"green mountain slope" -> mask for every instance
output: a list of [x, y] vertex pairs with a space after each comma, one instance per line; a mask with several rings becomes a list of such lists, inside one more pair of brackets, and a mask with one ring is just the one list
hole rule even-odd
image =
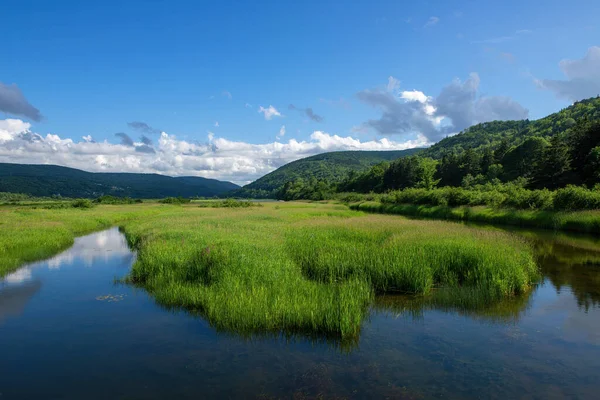
[[530, 137], [543, 137], [547, 139], [557, 134], [567, 133], [579, 121], [586, 119], [590, 121], [600, 121], [600, 96], [580, 101], [558, 112], [537, 120], [507, 121], [494, 121], [475, 125], [456, 135], [444, 139], [422, 152], [421, 155], [437, 159], [441, 158], [444, 154], [453, 151], [460, 153], [464, 150], [469, 149], [477, 150], [483, 147], [490, 146], [495, 149], [503, 140], [507, 141], [509, 146], [517, 146]]
[[274, 196], [275, 192], [287, 182], [303, 179], [315, 178], [320, 181], [337, 182], [345, 179], [351, 171], [359, 173], [367, 170], [372, 166], [382, 162], [393, 160], [418, 153], [423, 149], [410, 149], [397, 151], [343, 151], [324, 153], [291, 162], [266, 175], [234, 192], [234, 196], [264, 198]]
[[[496, 121], [475, 125], [454, 136], [446, 138], [415, 156], [399, 159], [386, 166], [376, 166], [335, 186], [337, 190], [367, 193], [371, 191], [382, 192], [399, 189], [437, 186], [470, 187], [501, 182], [514, 182], [535, 189], [545, 188], [554, 189], [570, 185], [584, 185], [591, 187], [600, 182], [600, 96], [580, 101], [558, 112], [534, 121]], [[310, 190], [294, 187], [293, 194], [300, 193], [304, 196], [310, 196]]]
[[47, 196], [58, 195], [75, 198], [84, 197], [91, 198], [103, 195], [138, 198], [160, 198], [172, 196], [181, 196], [185, 197], [202, 196], [210, 197], [221, 195], [232, 190], [239, 189], [238, 185], [232, 183], [198, 177], [172, 177], [155, 174], [115, 173], [92, 173], [65, 167], [50, 165], [33, 165], [0, 163], [0, 192], [26, 193], [35, 196]]

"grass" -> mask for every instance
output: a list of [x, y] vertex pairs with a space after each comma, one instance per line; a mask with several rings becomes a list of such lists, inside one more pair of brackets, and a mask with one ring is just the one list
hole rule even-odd
[[[442, 288], [456, 288], [454, 299], [458, 306], [476, 300], [487, 304], [526, 292], [538, 276], [531, 247], [525, 241], [501, 232], [480, 230], [446, 222], [409, 220], [404, 218], [358, 213], [335, 204], [265, 203], [263, 207], [199, 207], [193, 204], [175, 205], [145, 203], [113, 206], [99, 205], [91, 209], [51, 210], [8, 208], [0, 209], [0, 271], [5, 273], [20, 263], [49, 255], [68, 246], [76, 235], [113, 225], [121, 226], [131, 246], [138, 250], [138, 257], [126, 281], [144, 287], [161, 304], [168, 307], [180, 307], [201, 314], [218, 330], [251, 336], [266, 333], [301, 334], [354, 341], [377, 293], [407, 293], [428, 296]], [[445, 302], [452, 303], [451, 295]]]
[[386, 204], [374, 201], [349, 204], [350, 208], [354, 210], [375, 213], [394, 214], [399, 215], [448, 220], [467, 221], [494, 224], [514, 225], [515, 226], [596, 234], [600, 234], [600, 210], [584, 211], [554, 211], [532, 210], [499, 209], [486, 206], [467, 206], [457, 207], [404, 204]]

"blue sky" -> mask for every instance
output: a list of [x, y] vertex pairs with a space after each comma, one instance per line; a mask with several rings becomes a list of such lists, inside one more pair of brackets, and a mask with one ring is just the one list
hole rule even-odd
[[[0, 83], [0, 161], [53, 163], [91, 170], [117, 170], [207, 176], [245, 183], [293, 159], [318, 152], [338, 149], [401, 148], [435, 142], [441, 137], [487, 119], [540, 118], [600, 88], [600, 22], [600, 1], [421, 1], [253, 1], [104, 1], [100, 2], [20, 0], [2, 6], [3, 35]], [[268, 119], [257, 110], [272, 106], [280, 113]], [[145, 131], [132, 127], [131, 122], [143, 122], [152, 128]], [[125, 141], [115, 133], [125, 133], [135, 144]]]

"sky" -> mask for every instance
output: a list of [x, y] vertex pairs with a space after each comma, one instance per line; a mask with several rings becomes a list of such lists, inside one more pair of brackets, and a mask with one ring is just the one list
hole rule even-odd
[[176, 176], [201, 176], [246, 184], [292, 160], [323, 152], [341, 150], [393, 150], [427, 146], [477, 123], [496, 120], [541, 118], [582, 99], [600, 94], [600, 8], [598, 0], [564, 2], [551, 0], [461, 1], [266, 1], [106, 0], [102, 2], [7, 0], [2, 5], [2, 34], [0, 65], [0, 162], [62, 165], [95, 172], [150, 172]]

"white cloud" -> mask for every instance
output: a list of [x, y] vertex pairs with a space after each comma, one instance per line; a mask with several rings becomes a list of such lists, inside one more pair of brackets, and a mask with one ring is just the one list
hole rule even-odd
[[[416, 139], [402, 142], [385, 139], [367, 141], [315, 131], [308, 140], [299, 141], [292, 138], [284, 142], [257, 144], [230, 140], [218, 137], [212, 132], [207, 132], [207, 142], [203, 143], [180, 140], [175, 136], [163, 132], [153, 147], [155, 151], [151, 153], [135, 151], [144, 144], [135, 142], [133, 146], [110, 143], [106, 141], [98, 142], [83, 140], [79, 142], [53, 134], [43, 136], [32, 131], [30, 124], [16, 119], [0, 120], [0, 162], [62, 165], [94, 172], [130, 172], [157, 173], [174, 176], [199, 176], [231, 181], [241, 184], [254, 180], [291, 161], [323, 152], [342, 150], [395, 150], [426, 146], [430, 143], [421, 134]], [[283, 125], [280, 129], [280, 135], [286, 131]]]
[[567, 79], [565, 80], [559, 80], [545, 79], [541, 80], [535, 79], [534, 81], [539, 88], [549, 90], [555, 93], [557, 97], [565, 98], [572, 101], [576, 101], [600, 95], [600, 47], [594, 46], [589, 48], [585, 56], [581, 59], [571, 60], [567, 59], [560, 61], [559, 67]]
[[274, 107], [271, 105], [267, 108], [265, 108], [261, 106], [259, 108], [258, 113], [263, 113], [264, 115], [265, 120], [270, 120], [275, 116], [280, 117], [282, 116], [280, 112]]
[[226, 97], [231, 100], [232, 99], [232, 95], [229, 91], [225, 90], [222, 92], [222, 96]]
[[381, 110], [381, 117], [377, 119], [371, 119], [353, 129], [358, 132], [364, 132], [373, 129], [383, 135], [398, 134], [419, 133], [427, 137], [429, 141], [435, 142], [447, 135], [453, 134], [477, 123], [495, 120], [524, 119], [528, 117], [528, 110], [510, 98], [501, 96], [482, 96], [478, 94], [480, 81], [478, 74], [473, 73], [463, 82], [457, 78], [442, 89], [437, 97], [431, 97], [418, 90], [390, 92], [382, 89], [366, 89], [357, 94], [359, 100]]
[[440, 20], [440, 18], [435, 16], [433, 16], [428, 19], [429, 20], [425, 23], [424, 28], [426, 28], [431, 27], [437, 24]]
[[422, 92], [417, 90], [413, 90], [411, 91], [402, 91], [400, 95], [401, 98], [408, 101], [416, 101], [422, 103], [426, 103], [432, 99], [428, 96], [427, 96]]
[[279, 136], [281, 137], [285, 136], [286, 130], [286, 129], [285, 125], [282, 125], [279, 132]]
[[250, 104], [246, 102], [245, 104], [245, 108], [251, 108], [254, 107]]
[[214, 124], [215, 127], [219, 127], [219, 123], [217, 120]]

